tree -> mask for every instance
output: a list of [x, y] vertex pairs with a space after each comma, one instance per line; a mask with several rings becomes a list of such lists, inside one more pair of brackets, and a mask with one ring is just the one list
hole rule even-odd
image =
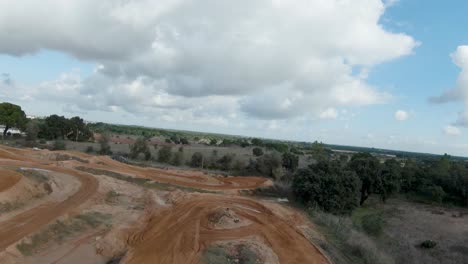
[[339, 162], [335, 161], [331, 162], [321, 161], [314, 165], [312, 165], [308, 168], [298, 170], [294, 176], [292, 185], [292, 189], [299, 201], [310, 206], [319, 207], [326, 211], [336, 213], [349, 213], [358, 206], [360, 186], [360, 181], [357, 175], [352, 171], [343, 168]]
[[139, 154], [144, 154], [144, 156], [145, 160], [149, 160], [151, 157], [151, 153], [149, 148], [146, 142], [145, 138], [141, 137], [135, 141], [135, 143], [130, 146], [130, 156], [133, 160], [134, 159], [138, 158]]
[[266, 176], [270, 177], [274, 177], [279, 176], [279, 172], [278, 172], [281, 168], [282, 164], [282, 160], [280, 155], [276, 152], [271, 153], [263, 155], [263, 156], [257, 158], [257, 161], [255, 165], [256, 167], [256, 171], [257, 171]]
[[68, 121], [69, 129], [71, 130], [67, 132], [67, 137], [72, 140], [77, 141], [85, 141], [91, 138], [92, 137], [92, 133], [89, 129], [87, 125], [85, 124], [83, 119], [77, 116], [72, 118]]
[[263, 140], [262, 140], [258, 138], [253, 138], [251, 142], [252, 142], [252, 145], [257, 146], [263, 146], [264, 144]]
[[42, 138], [53, 139], [65, 139], [69, 132], [70, 132], [71, 128], [69, 120], [62, 116], [55, 115], [51, 115], [51, 116], [45, 118], [44, 122], [40, 127], [40, 132], [39, 136]]
[[162, 163], [169, 163], [171, 159], [172, 155], [172, 147], [170, 146], [164, 146], [159, 150], [158, 155], [158, 161]]
[[232, 168], [232, 163], [234, 159], [235, 155], [236, 154], [224, 154], [218, 161], [219, 167], [221, 170], [228, 171]]
[[388, 197], [392, 194], [398, 192], [400, 188], [401, 174], [401, 167], [399, 163], [393, 159], [386, 160], [382, 168], [381, 174], [382, 182], [381, 189], [379, 190], [382, 201], [385, 202]]
[[381, 168], [379, 160], [370, 154], [368, 153], [359, 153], [354, 155], [353, 156], [349, 164], [349, 168], [357, 174], [362, 182], [361, 191], [360, 205], [362, 205], [372, 192], [373, 193], [377, 192], [382, 189]]
[[257, 156], [262, 156], [264, 153], [262, 149], [258, 147], [256, 147], [252, 149], [252, 151], [253, 155], [259, 157]]
[[195, 152], [192, 156], [190, 164], [190, 166], [195, 167], [203, 167], [204, 158], [202, 153], [199, 152]]
[[293, 154], [290, 152], [286, 152], [282, 154], [283, 167], [292, 172], [293, 172], [297, 169], [299, 162], [299, 158], [298, 156]]
[[25, 126], [26, 126], [27, 120], [26, 116], [24, 112], [21, 108], [20, 106], [9, 103], [3, 102], [5, 103], [0, 103], [0, 124], [5, 126], [4, 131], [3, 129], [3, 134], [4, 138], [7, 134], [7, 133], [10, 128], [15, 127], [21, 130], [24, 130]]

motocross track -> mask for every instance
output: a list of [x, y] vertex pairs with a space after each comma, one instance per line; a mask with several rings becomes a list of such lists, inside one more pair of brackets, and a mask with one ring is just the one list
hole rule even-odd
[[[207, 194], [177, 205], [166, 212], [162, 212], [150, 220], [144, 230], [130, 238], [129, 244], [133, 247], [122, 263], [200, 263], [200, 253], [212, 243], [225, 240], [231, 240], [253, 236], [258, 237], [274, 250], [282, 264], [306, 263], [314, 264], [323, 263], [329, 263], [326, 257], [295, 228], [282, 219], [278, 217], [270, 210], [259, 203], [249, 199]], [[209, 224], [209, 216], [215, 209], [229, 207], [242, 217], [251, 221], [249, 225], [238, 228], [220, 229], [212, 229]]]
[[[189, 199], [175, 199], [172, 206], [152, 212], [145, 226], [136, 232], [130, 234], [127, 241], [128, 251], [121, 263], [201, 263], [202, 251], [212, 244], [219, 241], [256, 238], [272, 249], [281, 264], [296, 263], [330, 263], [320, 250], [308, 241], [297, 227], [295, 221], [288, 220], [253, 198], [243, 198], [237, 195], [192, 193]], [[223, 192], [254, 188], [267, 184], [267, 179], [255, 177], [215, 177], [196, 171], [185, 171], [137, 167], [118, 162], [104, 156], [93, 156], [77, 152], [66, 151], [52, 152], [45, 150], [17, 149], [0, 145], [0, 179], [0, 192], [10, 187], [22, 176], [13, 174], [15, 168], [23, 167], [43, 169], [72, 176], [79, 180], [81, 184], [78, 190], [61, 202], [43, 204], [39, 206], [17, 214], [0, 223], [0, 252], [30, 234], [84, 203], [98, 192], [99, 182], [94, 175], [76, 170], [80, 166], [100, 170], [106, 170], [175, 185]], [[244, 221], [248, 224], [231, 228], [219, 229], [210, 224], [209, 217], [215, 210], [229, 208]], [[58, 155], [67, 155], [67, 159], [58, 161]]]

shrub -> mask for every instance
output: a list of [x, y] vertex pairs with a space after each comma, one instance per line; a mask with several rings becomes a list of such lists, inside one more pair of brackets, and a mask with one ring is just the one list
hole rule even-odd
[[144, 138], [138, 138], [134, 144], [130, 146], [130, 157], [133, 159], [137, 159], [140, 154], [144, 154], [144, 156], [145, 160], [149, 160], [151, 157], [151, 153], [149, 148]]
[[264, 153], [262, 149], [258, 147], [254, 147], [256, 148], [253, 148], [252, 153], [253, 151], [253, 155], [259, 157], [257, 156], [262, 156]]
[[203, 166], [203, 162], [204, 158], [202, 153], [198, 152], [195, 152], [192, 156], [190, 164], [190, 166], [195, 167], [201, 167]]
[[109, 146], [110, 136], [107, 134], [102, 134], [100, 140], [99, 138], [100, 149], [99, 154], [104, 155], [111, 155], [112, 153], [110, 145]]
[[423, 248], [429, 249], [434, 248], [437, 244], [438, 243], [432, 240], [426, 240], [424, 241], [419, 245]]
[[65, 150], [66, 148], [66, 143], [64, 141], [58, 140], [56, 141], [54, 141], [53, 145], [52, 149], [53, 147], [53, 150]]
[[171, 147], [169, 146], [164, 146], [159, 150], [158, 155], [158, 161], [163, 163], [167, 163], [171, 160], [172, 154]]
[[86, 149], [86, 153], [93, 153], [94, 151], [94, 147], [92, 146], [88, 146]]

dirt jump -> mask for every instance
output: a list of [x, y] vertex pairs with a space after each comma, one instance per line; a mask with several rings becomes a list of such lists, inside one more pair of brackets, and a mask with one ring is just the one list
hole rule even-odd
[[[105, 183], [106, 176], [100, 175], [108, 172], [117, 173], [126, 177], [138, 178], [171, 185], [213, 191], [217, 194], [194, 192], [187, 194], [180, 190], [174, 192], [170, 190], [168, 196], [177, 196], [160, 209], [152, 208], [144, 211], [146, 215], [143, 222], [138, 222], [138, 227], [127, 234], [124, 242], [126, 246], [125, 254], [120, 263], [202, 263], [202, 253], [211, 245], [225, 241], [255, 241], [269, 248], [277, 263], [330, 263], [325, 255], [305, 237], [296, 224], [286, 219], [257, 199], [239, 196], [239, 190], [252, 189], [269, 183], [267, 179], [256, 177], [227, 177], [211, 175], [198, 171], [176, 170], [142, 167], [125, 164], [103, 156], [95, 156], [69, 151], [53, 152], [44, 150], [19, 149], [0, 146], [0, 192], [6, 191], [17, 183], [22, 176], [17, 170], [24, 167], [38, 169], [72, 177], [80, 184], [61, 201], [50, 202], [15, 213], [6, 219], [0, 217], [0, 253], [9, 247], [66, 214], [85, 204], [90, 204], [90, 199], [97, 203], [103, 195], [99, 193], [99, 189], [106, 189]], [[111, 179], [122, 184], [132, 185], [132, 183]], [[140, 185], [131, 188], [142, 188]], [[93, 174], [86, 171], [93, 170]]]

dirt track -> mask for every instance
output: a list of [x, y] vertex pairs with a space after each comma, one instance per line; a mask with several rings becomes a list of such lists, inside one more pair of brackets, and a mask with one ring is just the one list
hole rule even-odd
[[[175, 205], [151, 215], [144, 229], [130, 236], [128, 240], [129, 250], [122, 263], [199, 263], [202, 252], [213, 242], [255, 237], [271, 248], [282, 264], [295, 263], [329, 263], [324, 255], [304, 237], [294, 225], [255, 200], [234, 195], [210, 194], [195, 194], [189, 199], [176, 200]], [[75, 170], [77, 166], [113, 171], [135, 177], [140, 177], [181, 186], [220, 191], [247, 189], [258, 187], [266, 182], [265, 178], [251, 177], [214, 177], [195, 171], [181, 171], [131, 166], [115, 161], [107, 157], [98, 157], [76, 152], [52, 152], [10, 148], [0, 146], [0, 168], [30, 167], [43, 169], [70, 175], [77, 178], [81, 184], [79, 189], [62, 202], [47, 204], [22, 212], [5, 221], [0, 223], [0, 251], [33, 232], [88, 200], [98, 190], [98, 181], [93, 175]], [[226, 229], [215, 229], [209, 222], [209, 215], [222, 208], [230, 208], [241, 218], [249, 222], [245, 226]], [[68, 155], [69, 159], [58, 162], [55, 157], [59, 154]], [[2, 186], [11, 186], [12, 180], [6, 180]]]
[[[208, 194], [191, 199], [165, 211], [150, 219], [145, 229], [131, 238], [129, 243], [133, 247], [128, 255], [124, 260], [125, 263], [199, 263], [201, 252], [212, 242], [237, 239], [252, 236], [257, 236], [273, 249], [282, 264], [307, 263], [313, 264], [318, 263], [329, 263], [319, 250], [308, 241], [299, 231], [282, 219], [278, 217], [267, 208], [259, 203], [249, 199]], [[240, 216], [251, 221], [253, 223], [243, 227], [231, 229], [214, 229], [210, 227], [208, 217], [215, 209], [230, 207]]]

